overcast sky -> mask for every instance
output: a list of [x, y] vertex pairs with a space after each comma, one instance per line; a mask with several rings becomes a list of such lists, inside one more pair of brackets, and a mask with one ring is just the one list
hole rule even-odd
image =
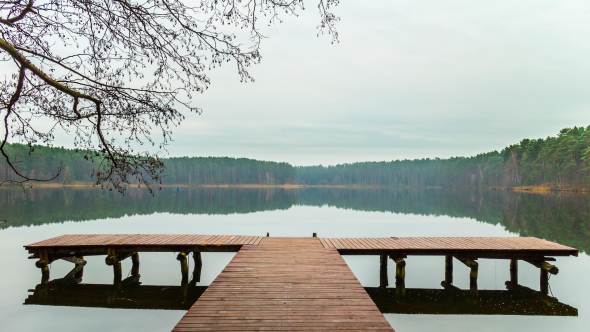
[[212, 84], [207, 92], [194, 98], [195, 104], [205, 111], [200, 115], [189, 114], [186, 121], [174, 131], [174, 141], [169, 149], [171, 156], [230, 156], [289, 162], [297, 165], [330, 164], [359, 161], [433, 157], [467, 156], [503, 148], [524, 138], [537, 138], [557, 134], [563, 127], [590, 126], [590, 0], [549, 1], [535, 0], [454, 1], [432, 0], [425, 1], [372, 0], [368, 1], [342, 1], [335, 11], [342, 19], [338, 25], [341, 43], [331, 45], [329, 36], [315, 36], [319, 17], [314, 1], [307, 1], [307, 9], [298, 17], [287, 18], [284, 23], [265, 28], [264, 33], [269, 37], [262, 44], [262, 63], [251, 69], [256, 83], [240, 83], [235, 66], [229, 65], [211, 72]]

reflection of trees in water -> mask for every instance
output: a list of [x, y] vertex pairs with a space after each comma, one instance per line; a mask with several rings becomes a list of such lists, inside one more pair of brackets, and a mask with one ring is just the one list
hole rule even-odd
[[247, 213], [270, 210], [286, 209], [294, 205], [297, 199], [295, 193], [274, 189], [240, 189], [218, 188], [184, 188], [178, 191], [171, 188], [164, 188], [160, 191], [156, 190], [153, 197], [147, 190], [139, 188], [129, 188], [124, 195], [111, 191], [92, 189], [78, 189], [45, 188], [31, 190], [28, 196], [19, 190], [0, 190], [0, 218], [8, 219], [8, 223], [1, 224], [0, 228], [14, 227], [71, 221], [82, 221], [109, 218], [118, 218], [128, 215], [147, 215], [155, 213], [196, 214], [222, 214]]
[[114, 192], [92, 189], [45, 188], [32, 190], [28, 196], [18, 190], [0, 189], [0, 219], [8, 219], [8, 223], [0, 224], [0, 228], [70, 221], [81, 221], [108, 218], [117, 218], [127, 215], [143, 215], [161, 212], [180, 214], [228, 214], [287, 209], [295, 205], [316, 206], [326, 206], [363, 211], [375, 211], [437, 216], [466, 217], [503, 227], [522, 236], [534, 236], [577, 248], [586, 252], [590, 252], [590, 202], [586, 195], [561, 193], [539, 194], [486, 190], [404, 189], [376, 189], [372, 190], [323, 188], [293, 189], [289, 190], [272, 188], [249, 189], [237, 188], [184, 188], [178, 192], [172, 188], [164, 188], [152, 197], [145, 189], [129, 188], [124, 196]]

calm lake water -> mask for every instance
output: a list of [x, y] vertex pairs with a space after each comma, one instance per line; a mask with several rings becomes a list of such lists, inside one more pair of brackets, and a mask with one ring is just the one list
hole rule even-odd
[[[542, 302], [554, 313], [566, 308], [570, 316], [523, 315], [511, 311], [509, 300], [494, 303], [497, 308], [484, 315], [465, 314], [474, 300], [467, 299], [452, 306], [452, 314], [433, 314], [430, 299], [425, 296], [423, 305], [413, 303], [416, 314], [385, 313], [386, 318], [397, 332], [440, 331], [587, 331], [590, 324], [590, 260], [586, 252], [590, 251], [590, 197], [570, 194], [532, 194], [501, 191], [477, 191], [430, 189], [426, 190], [278, 189], [227, 189], [207, 188], [175, 190], [166, 187], [153, 196], [143, 189], [129, 189], [124, 196], [96, 189], [33, 189], [27, 196], [17, 189], [0, 189], [0, 219], [7, 219], [0, 227], [0, 331], [170, 331], [184, 314], [185, 310], [163, 310], [166, 306], [151, 310], [101, 308], [107, 300], [92, 298], [106, 288], [105, 299], [113, 279], [112, 268], [105, 264], [104, 256], [87, 257], [80, 294], [67, 293], [70, 300], [41, 303], [35, 290], [42, 276], [22, 246], [27, 244], [64, 234], [119, 233], [166, 233], [264, 235], [269, 232], [271, 236], [310, 236], [314, 232], [323, 237], [448, 236], [534, 236], [580, 249], [580, 257], [556, 258], [560, 273], [550, 278], [552, 299]], [[173, 300], [181, 281], [179, 264], [173, 253], [141, 253], [141, 286], [171, 292]], [[444, 257], [411, 257], [407, 259], [406, 284], [407, 290], [428, 289], [439, 293], [444, 275]], [[506, 291], [505, 283], [509, 278], [509, 261], [480, 259], [478, 286], [480, 290]], [[377, 256], [343, 256], [364, 287], [377, 287], [379, 283], [379, 260]], [[204, 253], [200, 287], [210, 284], [232, 258], [234, 253]], [[519, 284], [539, 291], [539, 270], [522, 261], [519, 265]], [[469, 269], [455, 260], [454, 285], [469, 290]], [[71, 263], [56, 260], [51, 267], [52, 280], [65, 276], [72, 267]], [[138, 307], [137, 299], [118, 299], [117, 307]], [[127, 260], [123, 262], [124, 278], [129, 272], [132, 264]], [[394, 284], [395, 268], [389, 268], [390, 285]], [[403, 302], [394, 310], [404, 311]]]

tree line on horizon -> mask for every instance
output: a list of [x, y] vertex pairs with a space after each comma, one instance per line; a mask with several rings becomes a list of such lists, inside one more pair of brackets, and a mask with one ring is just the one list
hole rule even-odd
[[[479, 154], [471, 157], [463, 157], [405, 160], [395, 160], [387, 162], [362, 162], [325, 166], [294, 166], [284, 163], [243, 158], [215, 157], [183, 157], [162, 159], [166, 167], [161, 184], [217, 185], [252, 184], [273, 185], [294, 184], [317, 185], [349, 185], [407, 187], [497, 187], [546, 186], [555, 189], [577, 189], [586, 188], [590, 179], [590, 127], [563, 128], [557, 136], [544, 139], [525, 139], [502, 150]], [[16, 159], [19, 172], [38, 178], [51, 177], [61, 165], [62, 170], [59, 176], [50, 182], [69, 184], [80, 182], [93, 182], [92, 173], [94, 164], [84, 157], [86, 151], [78, 151], [61, 147], [30, 146], [19, 144], [10, 144], [6, 147]], [[11, 180], [15, 176], [4, 161], [0, 161], [0, 180]]]

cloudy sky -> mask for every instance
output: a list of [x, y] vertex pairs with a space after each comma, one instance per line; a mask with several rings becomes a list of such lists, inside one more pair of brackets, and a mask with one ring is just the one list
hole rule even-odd
[[262, 45], [263, 62], [251, 69], [256, 83], [240, 83], [234, 66], [229, 65], [211, 73], [212, 83], [208, 91], [193, 100], [205, 111], [200, 115], [188, 115], [186, 121], [173, 132], [175, 141], [169, 148], [171, 156], [231, 156], [290, 162], [297, 165], [330, 164], [359, 161], [433, 157], [468, 156], [501, 148], [525, 138], [538, 138], [556, 134], [564, 127], [590, 125], [590, 2], [586, 0], [551, 1], [535, 0], [456, 1], [436, 0], [409, 1], [393, 0], [342, 1], [335, 11], [342, 19], [339, 25], [340, 43], [331, 45], [329, 36], [315, 36], [319, 17], [313, 1], [308, 1], [306, 10], [298, 17], [287, 18], [284, 23], [265, 28], [264, 32], [268, 37]]

